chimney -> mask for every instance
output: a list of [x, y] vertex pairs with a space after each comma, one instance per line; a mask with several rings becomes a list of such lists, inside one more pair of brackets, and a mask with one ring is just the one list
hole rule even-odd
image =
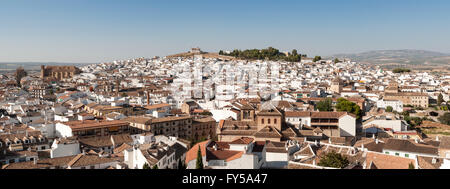
[[377, 138], [375, 141], [376, 144], [379, 144], [379, 140]]
[[361, 145], [362, 151], [364, 151], [364, 144]]
[[415, 138], [417, 139], [414, 139], [415, 143], [419, 143], [419, 139]]
[[33, 158], [33, 164], [36, 165], [37, 163], [37, 158], [35, 158], [37, 157]]
[[439, 137], [437, 135], [436, 137], [436, 141], [439, 141]]
[[315, 145], [318, 146], [319, 146], [319, 143], [316, 139], [315, 141]]
[[373, 134], [372, 138], [375, 139], [375, 134]]
[[328, 144], [329, 142], [331, 145], [332, 142], [330, 137], [328, 140]]

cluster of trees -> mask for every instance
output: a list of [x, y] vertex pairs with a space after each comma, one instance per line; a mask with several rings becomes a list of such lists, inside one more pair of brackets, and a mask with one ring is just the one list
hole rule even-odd
[[412, 128], [416, 128], [414, 127], [421, 125], [423, 121], [430, 120], [429, 118], [425, 117], [410, 117], [410, 115], [408, 111], [407, 111], [400, 113], [403, 115], [403, 119], [410, 125], [411, 125]]
[[322, 60], [322, 57], [320, 56], [315, 56], [313, 60], [313, 62], [316, 62]]
[[406, 68], [397, 68], [393, 70], [393, 73], [400, 73], [411, 72], [411, 70]]
[[333, 111], [332, 104], [332, 100], [331, 98], [327, 98], [327, 99], [321, 101], [317, 103], [316, 108], [320, 111]]
[[348, 99], [343, 98], [339, 98], [337, 101], [336, 109], [337, 111], [341, 111], [350, 113], [355, 114], [357, 119], [360, 119], [362, 115], [362, 112], [360, 107], [355, 103], [347, 100]]
[[158, 166], [156, 164], [151, 168], [150, 167], [150, 165], [146, 163], [143, 165], [143, 169], [153, 169], [158, 169]]
[[322, 158], [318, 164], [320, 166], [327, 167], [340, 168], [344, 168], [349, 165], [349, 163], [348, 159], [340, 154], [333, 151], [329, 153], [328, 153]]
[[[337, 98], [336, 111], [345, 112], [351, 113], [356, 115], [358, 120], [359, 119], [360, 119], [362, 115], [362, 112], [360, 107], [356, 103], [346, 100], [348, 99], [343, 98], [339, 98], [338, 100]], [[330, 98], [328, 98], [319, 102], [318, 102], [316, 106], [317, 110], [322, 111], [333, 111], [332, 103], [332, 99]]]
[[448, 112], [444, 114], [437, 119], [443, 124], [445, 124], [450, 125], [450, 112], [449, 114]]
[[306, 55], [302, 55], [298, 53], [296, 49], [292, 50], [292, 52], [288, 53], [288, 55], [279, 51], [278, 49], [271, 47], [270, 47], [266, 49], [254, 49], [240, 50], [236, 49], [229, 53], [225, 53], [223, 50], [219, 51], [219, 54], [222, 55], [232, 56], [238, 58], [254, 60], [266, 60], [264, 59], [273, 60], [282, 60], [290, 62], [300, 62], [302, 57], [306, 57]]

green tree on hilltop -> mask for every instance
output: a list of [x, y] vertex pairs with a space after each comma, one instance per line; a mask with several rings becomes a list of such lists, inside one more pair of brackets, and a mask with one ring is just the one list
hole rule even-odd
[[316, 62], [321, 60], [322, 59], [321, 56], [315, 56], [313, 60], [313, 62]]

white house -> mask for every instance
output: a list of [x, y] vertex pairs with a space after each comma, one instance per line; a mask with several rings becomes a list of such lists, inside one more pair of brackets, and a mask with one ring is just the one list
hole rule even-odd
[[63, 139], [56, 139], [53, 143], [51, 147], [50, 156], [52, 158], [63, 157], [67, 156], [71, 156], [76, 155], [81, 153], [80, 151], [80, 147], [79, 142], [75, 139], [65, 138], [61, 138]]
[[385, 109], [390, 106], [394, 109], [392, 110], [398, 112], [403, 112], [403, 102], [398, 100], [381, 100], [377, 101], [377, 108], [380, 108]]

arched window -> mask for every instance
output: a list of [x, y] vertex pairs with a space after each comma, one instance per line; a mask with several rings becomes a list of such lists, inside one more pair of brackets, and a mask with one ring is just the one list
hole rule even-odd
[[268, 122], [268, 124], [271, 124], [271, 121], [269, 117]]
[[274, 122], [274, 124], [277, 124], [277, 119], [275, 117]]
[[264, 118], [262, 118], [261, 121], [262, 124], [264, 124]]

